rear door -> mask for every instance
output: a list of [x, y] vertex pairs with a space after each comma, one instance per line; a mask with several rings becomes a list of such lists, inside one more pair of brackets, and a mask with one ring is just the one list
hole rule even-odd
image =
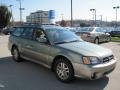
[[32, 38], [34, 29], [32, 28], [26, 28], [28, 27], [24, 28], [24, 31], [21, 36], [22, 46], [21, 44], [22, 55], [26, 57], [33, 58], [33, 54], [32, 50], [33, 46], [33, 42]]
[[43, 29], [33, 28], [26, 28], [26, 29], [22, 35], [21, 37], [23, 38], [22, 49], [23, 52], [22, 52], [24, 56], [25, 56], [34, 60], [36, 61], [34, 62], [39, 62], [47, 64], [48, 62], [47, 63], [48, 57], [48, 55], [50, 46], [47, 42], [47, 39], [45, 33], [41, 30]]
[[108, 36], [106, 32], [106, 29], [105, 28], [101, 28], [100, 31], [102, 35], [102, 40], [105, 41], [106, 41]]

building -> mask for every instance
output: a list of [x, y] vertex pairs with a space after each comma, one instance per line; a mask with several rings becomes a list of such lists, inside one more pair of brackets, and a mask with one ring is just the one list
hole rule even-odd
[[37, 11], [32, 13], [28, 16], [26, 16], [26, 22], [29, 23], [41, 23], [39, 24], [45, 23], [49, 23], [50, 22], [49, 17], [49, 11], [45, 11], [39, 10]]

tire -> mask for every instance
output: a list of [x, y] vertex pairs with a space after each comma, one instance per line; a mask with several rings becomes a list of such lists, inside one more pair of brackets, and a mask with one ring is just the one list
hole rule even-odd
[[64, 58], [60, 58], [56, 60], [58, 61], [55, 62], [55, 68], [54, 68], [56, 76], [58, 79], [59, 80], [65, 83], [68, 83], [73, 80], [74, 74], [74, 72], [73, 68], [71, 64], [67, 59]]
[[111, 36], [108, 36], [107, 38], [107, 42], [111, 41]]
[[94, 42], [95, 44], [99, 44], [99, 38], [95, 38]]
[[12, 52], [12, 57], [14, 61], [18, 62], [22, 61], [21, 60], [18, 48], [17, 47], [13, 47], [12, 51], [11, 54]]

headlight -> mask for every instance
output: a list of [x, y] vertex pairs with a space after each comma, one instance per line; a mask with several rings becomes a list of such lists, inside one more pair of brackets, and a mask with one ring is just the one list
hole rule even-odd
[[84, 56], [83, 59], [83, 63], [86, 64], [96, 64], [100, 63], [100, 60], [96, 57], [88, 57]]

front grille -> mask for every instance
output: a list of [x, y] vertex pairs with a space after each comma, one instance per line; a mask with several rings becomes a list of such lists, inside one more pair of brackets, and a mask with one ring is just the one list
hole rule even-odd
[[111, 61], [113, 58], [114, 60], [114, 56], [112, 55], [104, 58], [103, 59], [103, 63]]

